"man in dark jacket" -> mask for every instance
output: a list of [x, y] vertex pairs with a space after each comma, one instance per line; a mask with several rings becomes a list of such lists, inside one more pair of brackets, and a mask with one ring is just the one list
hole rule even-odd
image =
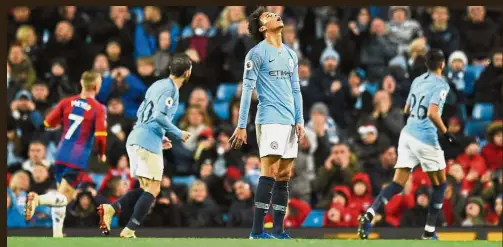
[[253, 222], [253, 218], [254, 196], [250, 184], [242, 180], [239, 180], [233, 185], [236, 198], [232, 203], [229, 209], [228, 220], [227, 225], [230, 227], [251, 227]]
[[363, 164], [365, 172], [367, 172], [371, 179], [372, 188], [373, 196], [377, 196], [381, 190], [382, 186], [386, 183], [391, 182], [394, 174], [394, 165], [396, 164], [397, 156], [397, 149], [393, 146], [389, 146], [382, 151], [379, 156], [378, 163], [367, 163]]
[[453, 25], [449, 24], [449, 9], [444, 6], [435, 6], [432, 10], [431, 17], [433, 21], [431, 25], [424, 30], [427, 41], [431, 48], [441, 49], [447, 58], [453, 51], [459, 50], [460, 46], [460, 36], [459, 32]]
[[[412, 208], [406, 211], [401, 220], [400, 227], [421, 227], [425, 225], [428, 214], [429, 198], [431, 193], [429, 187], [421, 187], [416, 190], [415, 197], [416, 205]], [[437, 216], [436, 226], [442, 226], [445, 222], [443, 213], [440, 213], [438, 218]]]
[[494, 106], [501, 107], [502, 101], [503, 69], [503, 50], [499, 50], [492, 56], [492, 61], [485, 69], [481, 74], [479, 78], [475, 83], [474, 87], [475, 95], [475, 102], [480, 103], [491, 103], [496, 105]]

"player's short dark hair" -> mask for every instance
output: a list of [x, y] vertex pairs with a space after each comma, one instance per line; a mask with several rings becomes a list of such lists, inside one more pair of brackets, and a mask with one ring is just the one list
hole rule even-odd
[[264, 33], [259, 30], [262, 25], [263, 27], [263, 23], [260, 20], [261, 15], [266, 11], [265, 7], [261, 6], [259, 6], [248, 18], [248, 28], [249, 32], [253, 39], [257, 41], [261, 41], [265, 38]]
[[192, 65], [192, 61], [190, 59], [186, 54], [182, 53], [178, 53], [173, 56], [169, 66], [170, 75], [172, 75], [176, 77], [179, 77], [183, 75], [186, 71], [190, 69]]
[[429, 70], [436, 70], [440, 68], [442, 63], [445, 61], [445, 57], [443, 52], [439, 49], [430, 49], [426, 54], [426, 65]]

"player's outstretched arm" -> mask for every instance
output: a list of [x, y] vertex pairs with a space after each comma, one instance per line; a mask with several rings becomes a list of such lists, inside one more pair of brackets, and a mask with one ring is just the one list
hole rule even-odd
[[44, 127], [47, 129], [54, 129], [58, 127], [60, 125], [63, 118], [63, 107], [65, 100], [61, 100], [57, 105], [48, 115], [45, 119], [44, 122]]
[[155, 121], [162, 127], [166, 130], [168, 136], [170, 137], [174, 137], [177, 139], [182, 140], [183, 135], [182, 130], [180, 130], [177, 126], [173, 124], [166, 114], [156, 110], [153, 114], [154, 121]]
[[295, 114], [296, 132], [296, 133], [299, 138], [299, 140], [303, 138], [304, 138], [304, 131], [303, 108], [303, 100], [300, 88], [300, 82], [298, 74], [298, 60], [296, 56], [294, 54], [294, 60], [293, 73], [291, 77], [291, 83], [292, 93], [294, 101]]

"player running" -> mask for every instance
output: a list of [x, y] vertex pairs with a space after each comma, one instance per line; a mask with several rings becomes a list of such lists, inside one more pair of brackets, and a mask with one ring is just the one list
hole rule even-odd
[[[288, 201], [288, 183], [292, 172], [293, 164], [298, 152], [298, 140], [304, 137], [302, 98], [300, 90], [298, 72], [298, 59], [295, 52], [282, 43], [281, 33], [284, 26], [282, 19], [276, 14], [265, 11], [263, 7], [259, 7], [249, 16], [249, 32], [259, 43], [249, 51], [245, 59], [241, 103], [238, 126], [229, 140], [234, 149], [240, 148], [243, 143], [247, 143], [247, 137], [246, 126], [252, 92], [256, 86], [259, 102], [256, 120], [258, 145], [261, 159], [261, 175], [255, 195], [255, 207], [252, 232], [250, 234], [250, 239], [288, 239], [292, 238], [284, 231], [283, 223]], [[272, 235], [264, 231], [264, 218], [269, 209], [270, 202], [274, 210]]]
[[367, 239], [373, 218], [376, 212], [394, 196], [402, 191], [411, 171], [416, 165], [420, 164], [423, 171], [427, 172], [433, 186], [433, 191], [430, 202], [428, 215], [422, 239], [438, 239], [435, 229], [436, 219], [442, 208], [446, 186], [446, 175], [445, 171], [446, 165], [444, 155], [439, 143], [437, 131], [441, 133], [452, 146], [458, 144], [456, 139], [449, 133], [441, 118], [442, 111], [449, 89], [449, 85], [442, 77], [442, 72], [445, 67], [445, 58], [441, 50], [431, 49], [426, 55], [426, 65], [429, 71], [414, 79], [406, 103], [404, 111], [409, 116], [406, 124], [401, 133], [398, 146], [398, 155], [393, 182], [381, 191], [370, 208], [360, 216], [358, 234], [361, 239]]
[[25, 218], [28, 222], [32, 218], [38, 205], [47, 205], [52, 207], [53, 237], [63, 237], [63, 225], [65, 217], [67, 204], [71, 201], [75, 192], [75, 187], [79, 182], [80, 173], [86, 169], [89, 157], [93, 148], [95, 138], [102, 161], [105, 162], [106, 138], [107, 132], [105, 107], [98, 102], [95, 98], [101, 87], [101, 76], [96, 73], [88, 71], [83, 73], [81, 79], [82, 92], [78, 95], [62, 99], [47, 117], [44, 123], [46, 128], [54, 128], [60, 125], [63, 127], [63, 133], [59, 144], [55, 161], [55, 169], [57, 185], [57, 192], [50, 192], [43, 195], [39, 195], [33, 192], [29, 193], [28, 196], [25, 211]]
[[149, 87], [144, 100], [140, 106], [137, 115], [137, 121], [135, 127], [128, 137], [126, 145], [130, 163], [132, 175], [138, 177], [140, 188], [131, 191], [112, 204], [101, 204], [97, 210], [100, 217], [100, 228], [105, 235], [109, 235], [111, 219], [115, 213], [126, 207], [134, 208], [133, 214], [128, 223], [119, 236], [123, 238], [136, 238], [135, 231], [147, 215], [151, 207], [160, 191], [160, 185], [163, 173], [163, 160], [162, 149], [168, 149], [172, 147], [171, 141], [165, 135], [172, 139], [179, 139], [184, 142], [190, 137], [190, 133], [180, 130], [171, 122], [178, 107], [179, 89], [190, 77], [192, 66], [190, 59], [184, 54], [178, 54], [173, 57], [169, 66], [170, 74], [169, 78], [157, 81]]

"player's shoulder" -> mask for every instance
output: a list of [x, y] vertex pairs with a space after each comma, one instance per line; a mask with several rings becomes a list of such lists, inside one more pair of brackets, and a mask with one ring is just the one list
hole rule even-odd
[[94, 98], [87, 98], [88, 105], [89, 104], [90, 104], [92, 108], [99, 112], [105, 112], [106, 110], [106, 109], [105, 105], [101, 104], [99, 101]]
[[294, 61], [298, 61], [297, 53], [291, 48], [287, 45], [283, 43], [283, 45], [288, 53], [288, 54]]
[[249, 50], [247, 54], [247, 59], [249, 60], [260, 61], [262, 57], [266, 56], [265, 55], [265, 52], [264, 41], [261, 41]]

